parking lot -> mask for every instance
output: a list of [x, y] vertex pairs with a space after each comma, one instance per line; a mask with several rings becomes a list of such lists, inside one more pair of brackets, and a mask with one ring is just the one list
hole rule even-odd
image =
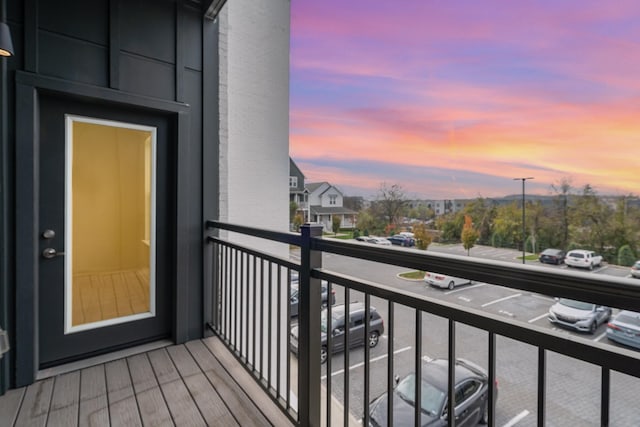
[[[407, 281], [397, 276], [404, 269], [327, 254], [322, 259], [326, 268], [419, 294], [496, 314], [513, 320], [559, 331], [572, 339], [590, 340], [608, 343], [605, 332], [606, 322], [592, 335], [559, 328], [547, 320], [549, 308], [555, 301], [552, 296], [542, 295], [484, 283], [476, 283], [445, 290], [427, 286], [421, 281]], [[548, 353], [548, 386], [546, 397], [547, 425], [599, 425], [600, 373], [596, 367], [555, 354]], [[499, 387], [499, 398], [496, 413], [497, 426], [535, 426], [537, 421], [537, 349], [509, 339], [499, 337], [497, 341], [497, 363]], [[394, 372], [401, 376], [412, 370], [415, 356], [415, 310], [396, 306], [394, 320]], [[631, 425], [640, 419], [640, 413], [633, 397], [640, 392], [640, 381], [613, 372], [611, 388], [611, 425]], [[422, 359], [447, 357], [448, 347], [447, 320], [423, 312]], [[459, 324], [456, 330], [456, 356], [469, 359], [483, 366], [488, 367], [487, 333], [467, 325]], [[350, 351], [348, 369], [350, 373], [350, 409], [354, 418], [361, 418], [364, 404], [361, 400], [364, 370], [363, 366], [364, 352], [361, 347]], [[386, 390], [387, 350], [387, 332], [371, 351], [371, 400]], [[522, 262], [516, 250], [477, 247], [472, 249], [471, 256], [514, 262]], [[343, 353], [332, 357], [331, 378], [333, 394], [340, 400], [345, 369]], [[590, 272], [586, 270], [582, 274], [608, 274], [620, 277], [627, 277], [629, 269], [615, 266], [605, 265]], [[466, 255], [466, 251], [460, 245], [434, 246], [428, 250]], [[372, 303], [389, 325], [387, 302], [372, 298]], [[528, 261], [543, 268], [568, 268], [565, 266], [541, 265], [536, 261]], [[344, 301], [343, 289], [337, 289], [337, 303]], [[362, 296], [351, 291], [350, 301], [362, 300]], [[326, 383], [329, 375], [325, 373], [323, 378]], [[581, 390], [577, 394], [570, 390]]]

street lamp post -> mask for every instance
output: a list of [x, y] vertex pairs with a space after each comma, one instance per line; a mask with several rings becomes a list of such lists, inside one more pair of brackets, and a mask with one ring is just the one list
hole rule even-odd
[[523, 237], [522, 248], [522, 263], [525, 264], [525, 256], [526, 238], [525, 215], [525, 181], [528, 180], [534, 179], [534, 177], [522, 177], [520, 178], [513, 178], [513, 180], [521, 180], [522, 182], [522, 232]]

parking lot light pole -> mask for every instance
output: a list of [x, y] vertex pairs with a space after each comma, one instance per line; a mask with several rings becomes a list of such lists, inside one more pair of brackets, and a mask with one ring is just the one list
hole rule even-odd
[[528, 180], [534, 179], [534, 177], [523, 177], [519, 178], [513, 178], [513, 180], [522, 180], [522, 230], [523, 240], [522, 245], [523, 243], [522, 252], [522, 263], [525, 264], [525, 258], [526, 238], [525, 215], [525, 181]]

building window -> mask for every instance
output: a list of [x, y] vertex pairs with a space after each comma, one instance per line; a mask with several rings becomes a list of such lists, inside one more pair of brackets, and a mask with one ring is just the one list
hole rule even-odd
[[337, 195], [329, 195], [329, 204], [332, 205], [336, 205]]
[[289, 187], [292, 188], [297, 188], [298, 186], [298, 177], [296, 176], [290, 176], [289, 179]]

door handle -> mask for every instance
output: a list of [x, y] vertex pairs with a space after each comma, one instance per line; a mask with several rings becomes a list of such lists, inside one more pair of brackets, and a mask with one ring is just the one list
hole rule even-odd
[[56, 249], [52, 248], [45, 248], [42, 252], [42, 256], [47, 259], [51, 259], [58, 256], [63, 256], [66, 254], [63, 252], [58, 252]]

